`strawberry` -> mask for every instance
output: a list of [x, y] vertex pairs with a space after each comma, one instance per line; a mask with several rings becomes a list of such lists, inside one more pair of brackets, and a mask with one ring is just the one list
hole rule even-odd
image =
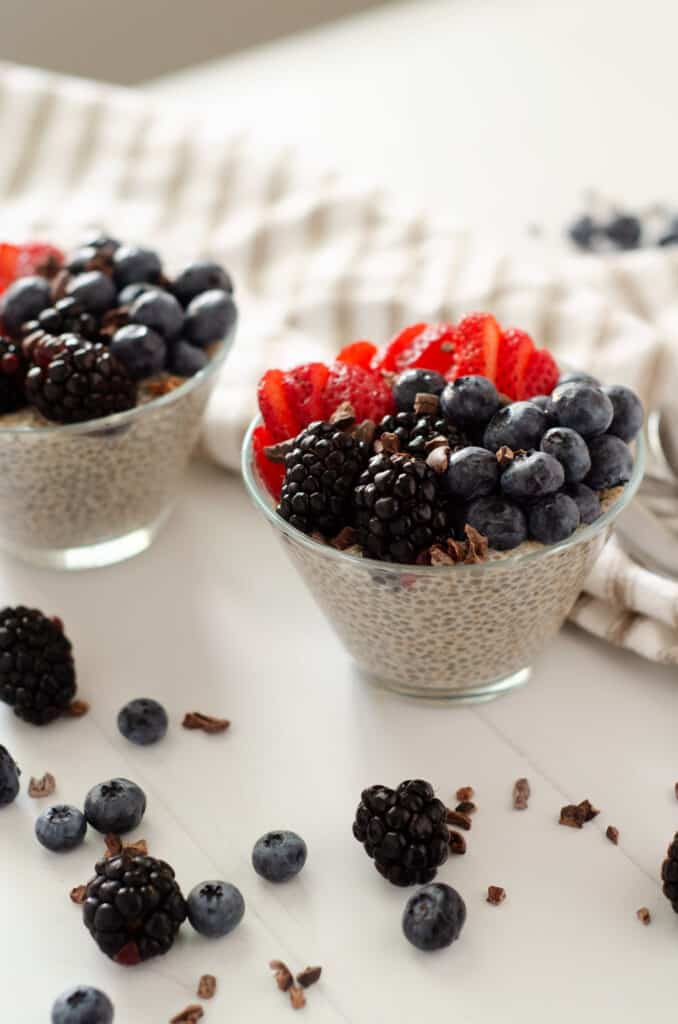
[[436, 371], [444, 375], [450, 368], [453, 362], [457, 343], [457, 332], [454, 325], [447, 323], [441, 323], [434, 325], [430, 325], [412, 339], [409, 344], [394, 355], [395, 371], [399, 373], [408, 368], [422, 368]]
[[554, 358], [548, 350], [543, 349], [533, 351], [525, 367], [517, 396], [521, 401], [539, 394], [550, 394], [558, 381], [559, 369]]
[[496, 380], [497, 390], [514, 400], [518, 399], [523, 374], [528, 361], [535, 349], [532, 339], [526, 332], [515, 328], [502, 331], [498, 352]]
[[416, 323], [404, 329], [382, 349], [378, 350], [372, 360], [371, 370], [380, 370], [397, 371], [396, 364], [396, 357], [408, 348], [412, 342], [416, 338], [429, 326], [425, 323]]
[[262, 425], [255, 429], [253, 436], [253, 448], [257, 469], [269, 492], [277, 500], [279, 499], [285, 471], [282, 464], [271, 462], [267, 457], [264, 450], [266, 447], [275, 443], [273, 436], [266, 426]]
[[265, 424], [268, 428], [275, 442], [294, 437], [298, 434], [304, 425], [298, 421], [291, 407], [285, 386], [285, 374], [279, 369], [270, 369], [262, 377], [258, 386], [258, 397], [259, 407]]
[[372, 360], [377, 353], [377, 347], [369, 341], [365, 340], [358, 340], [346, 346], [342, 349], [337, 357], [337, 361], [360, 366], [366, 369], [370, 368]]
[[325, 409], [325, 418], [329, 418], [340, 404], [347, 401], [353, 405], [357, 421], [371, 419], [377, 422], [394, 410], [395, 404], [391, 390], [380, 374], [365, 369], [359, 366], [336, 362], [330, 368], [328, 380], [324, 395]]
[[324, 363], [309, 363], [298, 366], [291, 370], [284, 373], [284, 384], [285, 394], [293, 415], [301, 428], [311, 422], [323, 419], [324, 411], [323, 394], [329, 374], [329, 368]]
[[500, 340], [501, 330], [496, 320], [492, 315], [484, 313], [469, 314], [458, 323], [456, 330], [456, 350], [453, 363], [446, 376], [450, 380], [467, 375], [482, 375], [494, 381], [497, 367], [497, 354]]
[[0, 292], [4, 291], [17, 277], [44, 272], [52, 268], [57, 269], [63, 262], [63, 253], [58, 249], [46, 243], [40, 243], [36, 242], [17, 245], [5, 242], [0, 244]]

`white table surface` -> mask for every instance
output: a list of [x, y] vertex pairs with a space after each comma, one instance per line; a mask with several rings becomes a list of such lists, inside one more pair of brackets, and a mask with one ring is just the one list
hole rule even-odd
[[[117, 1004], [116, 1024], [160, 1024], [193, 1000], [199, 974], [214, 972], [221, 987], [204, 1020], [269, 1024], [293, 1013], [267, 973], [270, 958], [323, 965], [323, 979], [308, 995], [307, 1016], [316, 1022], [413, 1024], [421, 1020], [559, 1022], [667, 1020], [678, 1000], [678, 921], [659, 891], [658, 872], [666, 845], [677, 826], [676, 671], [643, 662], [567, 629], [540, 659], [529, 687], [481, 707], [432, 706], [377, 692], [363, 685], [273, 538], [252, 512], [239, 482], [211, 466], [195, 464], [174, 517], [152, 550], [125, 565], [89, 574], [57, 575], [0, 558], [0, 603], [28, 603], [62, 615], [75, 645], [82, 695], [93, 703], [89, 716], [36, 731], [0, 709], [0, 736], [23, 768], [24, 792], [0, 817], [2, 843], [0, 955], [3, 1003], [14, 1022], [45, 1022], [55, 993], [77, 981], [100, 985]], [[581, 187], [602, 183], [633, 202], [670, 194], [675, 187], [674, 48], [668, 5], [651, 0], [630, 11], [610, 2], [543, 4], [497, 2], [421, 3], [378, 12], [148, 87], [157, 94], [213, 103], [220, 115], [318, 145], [337, 165], [369, 174], [415, 198], [426, 195], [450, 210], [461, 207], [471, 223], [517, 235], [529, 219], [555, 227], [568, 215]], [[33, 820], [44, 804], [26, 797], [27, 778], [48, 770], [57, 775], [57, 799], [80, 804], [91, 784], [120, 773], [136, 780], [148, 793], [148, 814], [139, 830], [153, 853], [173, 863], [184, 891], [205, 878], [222, 877], [241, 887], [248, 905], [244, 922], [232, 936], [212, 944], [186, 929], [171, 955], [133, 970], [120, 969], [99, 954], [68, 898], [69, 888], [86, 879], [103, 845], [91, 832], [83, 848], [62, 857], [45, 852], [32, 837]], [[468, 921], [460, 942], [439, 955], [424, 956], [405, 943], [398, 924], [407, 893], [384, 884], [350, 834], [352, 815], [362, 787], [414, 776], [430, 778], [446, 800], [463, 783], [475, 786], [478, 806], [465, 857], [451, 859], [439, 874], [467, 899]], [[299, 879], [279, 888], [262, 882], [248, 864], [252, 843], [265, 829], [296, 828], [309, 842], [309, 862]], [[171, 734], [155, 749], [134, 748], [118, 735], [114, 717], [125, 700], [142, 695], [158, 697], [172, 714]], [[184, 732], [178, 722], [189, 708], [227, 716], [234, 724], [222, 737]], [[559, 806], [588, 796], [603, 812], [580, 832], [557, 826]], [[511, 810], [511, 785], [526, 774], [534, 791], [528, 812]], [[505, 886], [509, 898], [498, 908], [483, 901], [488, 883]], [[622, 832], [617, 849], [603, 837], [610, 822]], [[634, 916], [643, 904], [654, 914], [647, 929]]]

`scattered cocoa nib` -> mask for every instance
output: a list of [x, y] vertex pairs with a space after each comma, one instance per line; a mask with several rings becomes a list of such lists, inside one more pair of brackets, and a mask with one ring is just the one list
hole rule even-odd
[[306, 1006], [306, 1000], [303, 987], [294, 985], [289, 989], [289, 993], [291, 1004], [294, 1009], [300, 1009]]
[[506, 893], [503, 887], [491, 885], [488, 888], [487, 896], [486, 898], [487, 902], [493, 905], [498, 905], [504, 901], [506, 897]]
[[475, 794], [473, 786], [465, 786], [457, 789], [456, 794], [456, 799], [461, 802], [464, 801], [468, 801], [472, 800]]
[[297, 983], [304, 988], [307, 988], [316, 983], [319, 979], [323, 969], [319, 966], [307, 966], [304, 970], [297, 974], [296, 979]]
[[466, 564], [478, 563], [486, 560], [489, 546], [487, 538], [469, 524], [465, 524], [464, 530], [467, 540], [467, 552], [464, 560]]
[[352, 526], [345, 526], [330, 542], [331, 546], [343, 552], [356, 544], [357, 538], [357, 532]]
[[294, 449], [294, 439], [291, 438], [272, 445], [264, 447], [264, 453], [270, 462], [284, 464], [285, 456]]
[[426, 460], [426, 464], [437, 474], [441, 475], [446, 472], [449, 464], [449, 460], [450, 450], [449, 445], [446, 441], [445, 445], [435, 446], [428, 454]]
[[649, 909], [646, 907], [641, 907], [636, 911], [636, 915], [638, 919], [642, 924], [646, 926], [651, 923], [651, 915]]
[[471, 830], [472, 823], [469, 816], [456, 810], [447, 809], [446, 820], [448, 824], [454, 826], [467, 830]]
[[182, 722], [183, 727], [190, 730], [201, 730], [209, 734], [218, 733], [222, 732], [228, 729], [231, 724], [229, 720], [219, 718], [211, 716], [198, 712], [187, 712]]
[[79, 885], [73, 888], [72, 888], [69, 895], [72, 902], [80, 905], [84, 903], [86, 898], [86, 885]]
[[204, 974], [199, 980], [197, 991], [198, 997], [205, 1000], [210, 999], [215, 995], [217, 984], [215, 976], [208, 974]]
[[271, 969], [275, 972], [275, 978], [278, 988], [284, 992], [291, 988], [294, 982], [293, 976], [285, 963], [278, 960], [272, 960], [269, 965]]
[[591, 804], [589, 800], [585, 800], [576, 805], [567, 805], [561, 808], [559, 823], [569, 827], [581, 829], [585, 823], [596, 817], [600, 812]]
[[354, 406], [349, 401], [345, 401], [340, 404], [330, 416], [329, 422], [337, 427], [339, 430], [352, 428], [355, 423], [356, 418]]
[[466, 853], [466, 842], [464, 836], [460, 833], [454, 830], [450, 830], [448, 844], [451, 853], [461, 855]]
[[202, 1007], [196, 1004], [193, 1004], [188, 1006], [178, 1014], [171, 1018], [170, 1024], [196, 1024], [204, 1015], [204, 1011]]
[[175, 375], [167, 375], [161, 379], [154, 381], [150, 380], [146, 382], [146, 389], [149, 394], [154, 397], [161, 397], [172, 392], [185, 383], [185, 379]]
[[365, 419], [360, 424], [356, 425], [353, 431], [353, 436], [359, 441], [361, 441], [371, 448], [376, 430], [376, 425], [374, 421], [370, 419]]
[[147, 856], [148, 852], [148, 845], [146, 839], [141, 839], [129, 844], [123, 844], [122, 848], [123, 852], [128, 852], [133, 855]]
[[115, 857], [121, 854], [123, 849], [123, 844], [120, 836], [111, 833], [106, 835], [104, 840], [105, 844], [105, 849], [104, 858], [109, 859]]
[[72, 717], [81, 717], [87, 714], [90, 710], [90, 706], [88, 702], [83, 700], [73, 700], [67, 710], [67, 714]]
[[400, 453], [400, 438], [394, 433], [384, 432], [374, 443], [374, 450], [378, 453], [384, 452], [392, 454]]
[[460, 813], [467, 815], [471, 815], [475, 813], [477, 809], [476, 804], [471, 801], [462, 801], [456, 806], [455, 810]]
[[420, 415], [435, 414], [439, 406], [439, 396], [432, 394], [423, 392], [415, 394], [414, 409], [415, 414]]
[[518, 778], [514, 784], [513, 791], [513, 805], [514, 809], [519, 810], [527, 809], [528, 805], [528, 801], [531, 794], [529, 782], [526, 778]]
[[69, 272], [65, 269], [61, 269], [51, 278], [50, 289], [50, 296], [53, 303], [65, 297], [66, 293], [66, 289], [70, 278]]
[[32, 798], [40, 798], [47, 797], [53, 794], [56, 788], [56, 782], [55, 778], [51, 773], [47, 772], [40, 778], [31, 777], [28, 789], [28, 795]]
[[619, 837], [619, 831], [615, 826], [609, 825], [606, 830], [606, 836], [614, 845], [618, 845]]

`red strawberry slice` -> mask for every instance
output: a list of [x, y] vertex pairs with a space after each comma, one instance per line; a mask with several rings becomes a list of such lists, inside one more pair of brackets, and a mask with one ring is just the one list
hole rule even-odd
[[378, 370], [396, 371], [396, 359], [399, 354], [407, 349], [415, 338], [419, 335], [429, 326], [425, 323], [416, 323], [404, 329], [390, 342], [376, 353], [372, 361], [371, 369]]
[[371, 419], [377, 422], [394, 410], [395, 406], [391, 390], [379, 374], [366, 370], [359, 366], [336, 362], [330, 368], [328, 380], [324, 395], [325, 409], [325, 418], [329, 418], [342, 402], [349, 402], [353, 405], [357, 421]]
[[5, 242], [0, 244], [0, 293], [6, 289], [17, 277], [49, 271], [53, 272], [62, 265], [64, 257], [62, 251], [46, 243], [35, 242], [18, 245]]
[[302, 427], [313, 421], [323, 419], [324, 413], [323, 393], [329, 376], [329, 369], [324, 363], [310, 363], [304, 364], [284, 373], [284, 381], [285, 393], [292, 413], [296, 420]]
[[524, 370], [517, 397], [522, 400], [541, 394], [550, 394], [557, 383], [559, 375], [559, 369], [554, 358], [547, 349], [533, 351]]
[[360, 366], [366, 369], [370, 368], [372, 360], [377, 353], [377, 348], [372, 342], [365, 340], [358, 340], [346, 346], [342, 349], [337, 357], [337, 361]]
[[412, 339], [408, 346], [394, 355], [395, 371], [399, 373], [408, 368], [416, 367], [435, 371], [445, 375], [452, 365], [459, 340], [455, 326], [446, 322], [434, 325], [430, 325]]
[[258, 386], [258, 397], [259, 407], [265, 424], [268, 428], [275, 442], [287, 439], [297, 435], [304, 425], [297, 420], [290, 405], [285, 385], [285, 376], [282, 370], [270, 369], [262, 377]]
[[452, 366], [447, 375], [448, 379], [455, 379], [460, 376], [471, 375], [482, 375], [494, 381], [496, 373], [497, 359], [501, 330], [496, 320], [490, 313], [476, 313], [465, 316], [457, 326], [457, 349]]
[[497, 363], [496, 384], [498, 391], [514, 400], [518, 399], [523, 373], [530, 357], [535, 350], [535, 346], [529, 334], [519, 329], [512, 328], [503, 331], [499, 346]]
[[269, 492], [278, 502], [285, 473], [283, 464], [271, 462], [267, 457], [264, 450], [266, 447], [275, 443], [274, 439], [267, 427], [262, 425], [256, 428], [253, 434], [253, 448], [257, 469]]

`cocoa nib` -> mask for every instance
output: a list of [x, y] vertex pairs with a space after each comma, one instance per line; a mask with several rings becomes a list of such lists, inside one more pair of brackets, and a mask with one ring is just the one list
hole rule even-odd
[[196, 1004], [192, 1004], [170, 1019], [170, 1024], [196, 1024], [204, 1015], [203, 1008]]
[[161, 397], [172, 392], [185, 383], [185, 379], [175, 375], [167, 375], [160, 379], [153, 381], [146, 381], [146, 389], [149, 394], [154, 397]]
[[506, 893], [503, 887], [491, 885], [488, 888], [486, 900], [489, 903], [493, 905], [498, 905], [504, 901], [506, 897]]
[[500, 447], [496, 453], [497, 460], [500, 466], [508, 465], [511, 462], [516, 458], [528, 454], [525, 450], [521, 449], [513, 450], [505, 445]]
[[122, 852], [123, 846], [120, 836], [111, 833], [106, 835], [104, 840], [105, 844], [105, 853], [104, 855], [106, 859], [112, 858], [117, 856]]
[[569, 827], [581, 829], [585, 823], [596, 817], [600, 812], [591, 804], [589, 800], [585, 800], [576, 805], [567, 805], [561, 808], [559, 823]]
[[646, 907], [641, 907], [636, 911], [636, 915], [638, 919], [642, 924], [646, 926], [650, 924], [651, 920], [651, 915], [649, 909]]
[[400, 438], [394, 433], [384, 432], [374, 443], [374, 451], [377, 453], [386, 452], [384, 453], [395, 454], [400, 452]]
[[285, 456], [291, 452], [295, 446], [295, 440], [291, 438], [272, 445], [264, 447], [264, 453], [270, 462], [284, 464]]
[[614, 845], [618, 845], [619, 837], [619, 831], [615, 826], [609, 825], [606, 830], [606, 836]]
[[28, 795], [33, 798], [42, 798], [47, 797], [53, 794], [56, 788], [56, 782], [55, 778], [51, 773], [47, 772], [40, 778], [31, 777], [28, 789]]
[[446, 441], [446, 445], [437, 445], [427, 454], [426, 463], [435, 473], [441, 475], [446, 472], [449, 464], [450, 448]]
[[466, 842], [464, 836], [460, 833], [454, 830], [450, 830], [449, 833], [448, 845], [451, 853], [461, 855], [466, 853]]
[[357, 532], [352, 526], [345, 526], [330, 542], [331, 546], [343, 552], [357, 543]]
[[471, 801], [475, 794], [474, 790], [472, 786], [465, 786], [457, 789], [456, 794], [456, 799], [461, 802], [462, 801]]
[[415, 394], [414, 411], [416, 415], [436, 414], [439, 406], [439, 399], [437, 395], [423, 392]]
[[513, 805], [514, 809], [521, 810], [527, 809], [530, 795], [530, 786], [527, 778], [518, 778], [514, 784], [513, 791]]
[[85, 903], [87, 887], [84, 885], [79, 885], [73, 888], [72, 888], [69, 895], [72, 902], [79, 904], [79, 905]]
[[275, 974], [275, 978], [278, 988], [284, 992], [291, 988], [294, 982], [293, 976], [285, 963], [278, 960], [272, 960], [269, 965]]
[[304, 993], [304, 989], [300, 986], [293, 985], [290, 989], [289, 992], [291, 1004], [294, 1009], [302, 1009], [306, 1004], [306, 999]]
[[217, 983], [216, 979], [213, 975], [205, 974], [199, 980], [197, 991], [198, 997], [205, 1000], [213, 998], [216, 991]]
[[316, 983], [319, 979], [323, 969], [319, 966], [307, 966], [304, 970], [297, 974], [296, 979], [297, 983], [304, 988], [307, 988]]
[[67, 709], [66, 713], [72, 717], [81, 717], [88, 713], [90, 706], [88, 702], [83, 700], [73, 700]]
[[209, 734], [222, 732], [228, 729], [231, 721], [211, 716], [198, 712], [187, 712], [182, 722], [183, 727], [190, 730], [201, 730]]
[[337, 429], [342, 430], [351, 428], [355, 423], [356, 416], [354, 407], [350, 402], [345, 401], [338, 406], [329, 418], [329, 422], [337, 427]]
[[428, 564], [433, 566], [440, 565], [452, 565], [456, 564], [455, 559], [448, 553], [446, 549], [437, 544], [432, 546], [428, 550]]
[[[424, 447], [426, 452], [429, 453], [438, 448], [445, 447], [450, 448], [449, 443], [449, 439], [445, 436], [440, 434], [436, 435], [426, 442]], [[449, 450], [448, 452], [448, 459], [449, 457]]]
[[470, 830], [472, 825], [471, 820], [469, 816], [456, 810], [447, 809], [446, 820], [448, 824], [466, 830]]
[[464, 530], [467, 540], [467, 549], [464, 561], [468, 564], [478, 563], [486, 560], [489, 546], [487, 538], [470, 525], [466, 523]]
[[467, 815], [471, 815], [475, 813], [477, 809], [476, 804], [470, 801], [462, 801], [456, 806], [455, 810], [460, 813]]
[[353, 436], [359, 441], [364, 442], [370, 449], [375, 438], [376, 426], [374, 421], [370, 419], [366, 419], [354, 427]]

